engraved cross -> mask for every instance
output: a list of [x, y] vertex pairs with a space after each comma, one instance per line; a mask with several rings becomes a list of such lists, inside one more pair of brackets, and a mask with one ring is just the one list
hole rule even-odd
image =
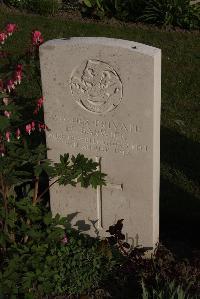
[[[102, 209], [102, 186], [97, 186], [97, 217], [98, 221], [97, 226], [98, 229], [103, 229]], [[105, 187], [107, 187], [115, 189], [122, 191], [123, 191], [123, 184], [116, 184], [110, 183], [108, 182]], [[96, 157], [96, 162], [99, 164], [98, 169], [100, 172], [101, 168], [101, 157]]]

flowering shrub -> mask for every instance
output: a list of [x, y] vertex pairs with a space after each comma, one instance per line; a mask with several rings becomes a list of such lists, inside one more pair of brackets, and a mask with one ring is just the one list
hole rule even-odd
[[[25, 76], [26, 69], [28, 69], [31, 62], [38, 59], [38, 50], [39, 46], [44, 42], [43, 38], [40, 32], [36, 31], [32, 32], [32, 36], [31, 45], [28, 53], [29, 57], [27, 62], [27, 57], [20, 60], [22, 62], [15, 65], [9, 64], [9, 60], [9, 58], [6, 53], [3, 49], [3, 46], [8, 38], [10, 38], [17, 29], [17, 26], [14, 24], [8, 24], [3, 32], [0, 33], [0, 37], [1, 57], [5, 59], [5, 65], [9, 65], [9, 69], [7, 73], [5, 72], [1, 74], [0, 81], [0, 96], [1, 102], [0, 109], [1, 113], [0, 118], [0, 140], [1, 156], [3, 157], [8, 149], [7, 143], [12, 141], [16, 144], [17, 139], [20, 143], [24, 143], [26, 138], [22, 140], [20, 140], [23, 135], [27, 133], [29, 135], [37, 129], [39, 131], [47, 129], [46, 126], [41, 119], [35, 118], [39, 115], [39, 111], [43, 109], [42, 108], [43, 102], [44, 100], [42, 96], [37, 100], [35, 102], [35, 108], [32, 119], [31, 119], [31, 115], [28, 115], [30, 118], [29, 120], [23, 118], [23, 106], [20, 102], [16, 89], [18, 85], [22, 83], [23, 76]], [[33, 66], [35, 73], [37, 66]]]
[[[38, 90], [41, 91], [40, 80], [40, 73], [38, 59], [39, 47], [44, 41], [41, 31], [32, 31], [29, 47], [25, 54], [20, 56], [20, 61], [15, 57], [11, 57], [6, 52], [6, 42], [18, 29], [15, 24], [8, 24], [0, 34], [0, 53], [2, 64], [0, 76], [0, 254], [0, 296], [8, 296], [8, 298], [37, 298], [44, 295], [71, 293], [77, 293], [93, 286], [97, 286], [103, 277], [103, 273], [108, 271], [112, 266], [112, 258], [99, 250], [99, 240], [93, 241], [85, 237], [79, 237], [78, 233], [73, 230], [66, 218], [60, 218], [59, 214], [53, 218], [49, 210], [48, 198], [47, 193], [50, 187], [57, 182], [60, 186], [69, 184], [73, 186], [79, 184], [83, 187], [103, 185], [105, 175], [98, 171], [98, 163], [92, 161], [79, 154], [70, 158], [68, 154], [60, 156], [60, 162], [52, 164], [46, 157], [46, 152], [44, 131], [48, 129], [43, 120], [43, 106], [44, 98], [41, 93], [37, 99], [23, 98], [19, 91], [23, 89], [23, 85], [25, 81], [31, 82], [36, 81], [38, 85]], [[71, 277], [77, 277], [77, 269], [80, 269], [80, 278], [72, 281]], [[49, 187], [47, 176], [51, 182]], [[98, 273], [100, 267], [103, 272]], [[90, 262], [95, 264], [92, 268]], [[81, 246], [86, 246], [85, 250]]]

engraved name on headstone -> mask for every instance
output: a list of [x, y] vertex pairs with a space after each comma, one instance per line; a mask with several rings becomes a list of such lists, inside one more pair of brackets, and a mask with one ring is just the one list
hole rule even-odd
[[70, 186], [64, 187], [54, 186], [50, 192], [51, 202], [51, 208], [54, 214], [59, 213], [66, 216], [74, 213], [73, 225], [92, 236], [107, 236], [106, 230], [120, 219], [124, 219], [124, 231], [127, 240], [132, 246], [141, 245], [152, 249], [158, 241], [159, 233], [159, 185], [160, 163], [160, 114], [161, 92], [161, 50], [131, 41], [103, 38], [71, 38], [67, 40], [56, 40], [48, 41], [40, 47], [40, 57], [43, 92], [45, 99], [45, 121], [50, 130], [46, 134], [49, 158], [54, 161], [59, 160], [59, 155], [67, 152], [71, 154], [81, 153], [99, 163], [102, 172], [107, 174], [107, 185], [96, 189], [89, 188], [85, 189], [79, 187], [75, 188]]

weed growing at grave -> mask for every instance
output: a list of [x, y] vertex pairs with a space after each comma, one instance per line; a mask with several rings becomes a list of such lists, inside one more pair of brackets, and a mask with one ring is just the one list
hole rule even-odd
[[144, 256], [146, 253], [144, 248], [137, 247], [131, 248], [125, 241], [125, 236], [122, 232], [124, 219], [120, 219], [116, 224], [109, 227], [108, 231], [111, 235], [107, 239], [109, 244], [115, 247], [120, 251], [124, 258], [123, 262], [116, 267], [115, 268], [111, 279], [107, 286], [114, 299], [115, 298], [130, 298], [153, 299], [179, 299], [197, 299], [200, 293], [200, 266], [200, 261], [198, 258], [194, 259], [190, 264], [188, 260], [179, 260], [168, 250], [160, 244], [155, 251], [151, 258], [145, 259]]
[[[80, 293], [93, 287], [97, 287], [100, 282], [114, 265], [111, 251], [108, 246], [102, 247], [100, 240], [93, 240], [74, 231], [67, 220], [57, 215], [53, 218], [48, 207], [48, 199], [45, 195], [51, 186], [57, 182], [60, 185], [71, 185], [75, 187], [78, 183], [85, 188], [91, 186], [95, 188], [99, 185], [105, 185], [105, 175], [98, 171], [98, 163], [92, 161], [79, 154], [70, 158], [67, 153], [60, 157], [60, 162], [52, 164], [46, 157], [46, 150], [44, 136], [44, 131], [48, 129], [43, 120], [42, 108], [44, 99], [40, 93], [39, 99], [22, 99], [17, 89], [23, 88], [23, 81], [28, 77], [28, 82], [35, 80], [38, 84], [38, 88], [41, 92], [38, 59], [38, 50], [44, 40], [40, 31], [32, 32], [30, 44], [25, 54], [17, 58], [6, 52], [5, 45], [8, 39], [12, 39], [17, 28], [16, 24], [8, 24], [0, 34], [1, 57], [4, 61], [1, 71], [0, 79], [0, 254], [0, 294], [9, 298], [39, 298], [45, 295], [73, 293]], [[44, 186], [45, 176], [50, 178], [50, 185]]]

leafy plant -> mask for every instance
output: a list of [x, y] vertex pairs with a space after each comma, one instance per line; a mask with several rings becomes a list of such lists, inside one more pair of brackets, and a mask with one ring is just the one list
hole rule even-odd
[[140, 16], [145, 6], [145, 0], [83, 0], [79, 3], [81, 3], [81, 10], [83, 14], [89, 16], [93, 16], [101, 18], [107, 17], [111, 17], [111, 16], [125, 21], [134, 20], [139, 16]]
[[125, 241], [125, 237], [122, 231], [123, 227], [123, 219], [116, 222], [116, 224], [109, 227], [108, 231], [111, 235], [107, 239], [110, 245], [118, 250], [124, 258], [120, 264], [114, 269], [111, 280], [108, 284], [109, 291], [114, 298], [131, 298], [154, 299], [197, 299], [200, 292], [200, 284], [196, 282], [200, 281], [200, 261], [197, 257], [193, 261], [183, 260], [179, 260], [168, 250], [160, 244], [157, 247], [155, 251], [150, 258], [144, 259], [145, 249], [140, 247], [131, 248]]
[[37, 0], [4, 0], [5, 4], [16, 7], [17, 8], [23, 9], [27, 9], [29, 11], [37, 13], [44, 15], [52, 15], [56, 13], [60, 7], [61, 3], [61, 1], [57, 0], [41, 0], [43, 1]]
[[[196, 296], [191, 296], [188, 294], [187, 287], [186, 290], [181, 285], [177, 285], [174, 281], [168, 282], [170, 281], [165, 281], [161, 288], [158, 287], [157, 289], [153, 287], [150, 290], [146, 288], [144, 282], [142, 282], [142, 299], [169, 299], [167, 298], [174, 299], [197, 299], [199, 298], [195, 295]], [[158, 285], [159, 285], [159, 278], [160, 277], [156, 276], [156, 280]]]
[[44, 15], [53, 15], [58, 12], [58, 11], [60, 7], [60, 1], [58, 0], [29, 0], [29, 2], [27, 4], [27, 9], [36, 13], [38, 13]]
[[4, 0], [4, 3], [8, 5], [13, 6], [17, 8], [26, 8], [27, 4], [29, 0]]
[[[53, 163], [46, 158], [46, 150], [44, 135], [44, 130], [48, 130], [43, 119], [42, 107], [44, 99], [41, 94], [38, 100], [30, 101], [26, 99], [26, 106], [17, 92], [27, 75], [29, 80], [37, 82], [39, 93], [41, 90], [38, 58], [39, 46], [44, 40], [40, 31], [32, 32], [31, 44], [28, 50], [20, 58], [20, 64], [15, 57], [7, 56], [4, 46], [6, 42], [17, 30], [17, 25], [8, 23], [4, 31], [0, 32], [1, 57], [5, 60], [1, 67], [0, 80], [0, 254], [0, 264], [1, 268], [0, 277], [0, 295], [7, 296], [11, 298], [39, 298], [45, 295], [73, 293], [79, 293], [87, 289], [97, 286], [114, 264], [111, 251], [108, 245], [102, 246], [101, 242], [82, 235], [72, 229], [66, 218], [61, 218], [58, 214], [53, 218], [49, 210], [48, 198], [45, 197], [50, 187], [56, 183], [60, 185], [71, 185], [75, 187], [77, 183], [86, 188], [90, 186], [94, 188], [105, 183], [105, 175], [98, 170], [98, 164], [80, 154], [71, 157], [67, 154], [61, 155], [59, 163]], [[44, 179], [47, 175], [51, 183], [44, 185]]]
[[[28, 197], [15, 202], [10, 201], [18, 216], [16, 223], [16, 231], [18, 231], [17, 240], [10, 245], [1, 264], [0, 281], [0, 293], [13, 298], [41, 298], [46, 295], [80, 294], [93, 288], [97, 288], [108, 276], [115, 265], [116, 261], [113, 257], [111, 248], [106, 244], [101, 241], [93, 239], [85, 235], [81, 235], [78, 231], [73, 230], [66, 218], [62, 218], [58, 215], [53, 219], [51, 215], [40, 203], [33, 207], [31, 201]], [[31, 220], [31, 226], [27, 225], [25, 220], [20, 220], [24, 215]]]
[[81, 13], [85, 16], [91, 16], [99, 18], [104, 18], [105, 16], [105, 12], [103, 2], [104, 4], [104, 0], [82, 0], [81, 2], [80, 0]]
[[107, 0], [109, 1], [104, 1], [104, 5], [106, 13], [108, 16], [112, 16], [118, 19], [125, 21], [136, 21], [136, 20], [142, 13], [146, 4], [145, 0]]
[[189, 29], [196, 28], [200, 25], [200, 14], [199, 5], [190, 6], [190, 0], [150, 0], [147, 4], [145, 8], [144, 12], [140, 20], [151, 23], [159, 25], [170, 26], [177, 26]]
[[198, 3], [196, 4], [190, 5], [188, 11], [182, 19], [182, 26], [187, 29], [199, 29], [200, 27], [200, 3]]

